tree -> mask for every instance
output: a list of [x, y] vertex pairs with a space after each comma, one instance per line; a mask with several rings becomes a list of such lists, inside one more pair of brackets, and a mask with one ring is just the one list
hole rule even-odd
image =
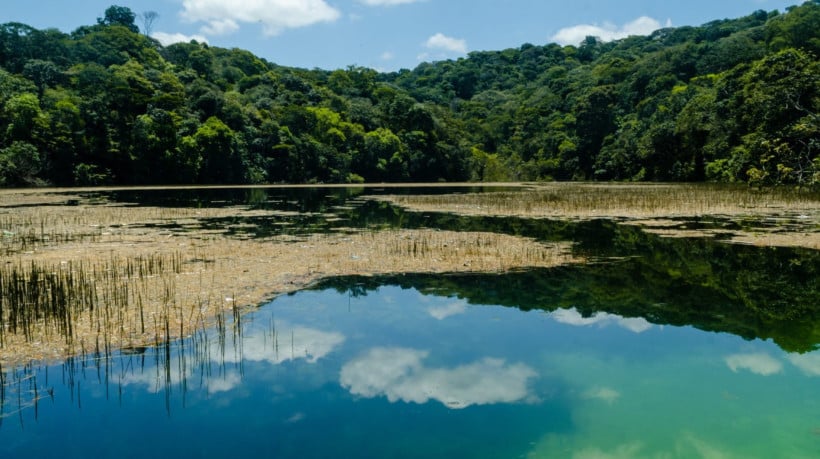
[[364, 137], [364, 145], [362, 150], [354, 159], [354, 171], [368, 181], [405, 180], [407, 166], [406, 159], [403, 154], [403, 147], [400, 139], [389, 128], [378, 128], [377, 130], [366, 133]]
[[15, 141], [8, 148], [0, 149], [0, 186], [29, 186], [38, 184], [39, 180], [36, 177], [41, 168], [41, 161], [37, 148], [29, 143], [20, 141]]
[[43, 92], [46, 88], [55, 86], [61, 82], [63, 78], [63, 74], [59, 68], [54, 62], [37, 59], [31, 59], [24, 64], [23, 75], [36, 84], [39, 90], [39, 95], [42, 96]]
[[43, 107], [48, 112], [49, 126], [49, 134], [46, 138], [43, 146], [44, 156], [44, 176], [53, 184], [61, 186], [73, 185], [73, 172], [78, 152], [84, 145], [83, 137], [84, 127], [78, 100], [72, 93], [64, 89], [50, 89], [45, 92], [43, 99]]
[[820, 132], [820, 64], [810, 55], [799, 50], [788, 48], [756, 62], [742, 78], [744, 99], [746, 107], [741, 118], [749, 132], [743, 141], [745, 149], [755, 152], [755, 163], [748, 173], [750, 180], [762, 183], [787, 183], [808, 184], [815, 180], [818, 152], [818, 136]]
[[128, 28], [131, 31], [135, 33], [139, 33], [139, 29], [135, 24], [136, 14], [130, 9], [131, 8], [113, 5], [105, 10], [104, 17], [97, 19], [98, 24], [107, 26], [118, 25]]
[[153, 29], [154, 24], [159, 17], [158, 13], [154, 11], [144, 11], [140, 16], [141, 20], [143, 24], [143, 33], [147, 36], [151, 36]]
[[0, 113], [7, 123], [5, 135], [9, 142], [18, 140], [27, 141], [31, 141], [35, 139], [45, 127], [45, 119], [42, 112], [37, 95], [29, 93], [25, 93], [14, 96], [8, 100]]
[[192, 138], [193, 142], [192, 146], [202, 159], [199, 179], [200, 183], [245, 183], [244, 171], [236, 133], [217, 117], [210, 117], [196, 132]]

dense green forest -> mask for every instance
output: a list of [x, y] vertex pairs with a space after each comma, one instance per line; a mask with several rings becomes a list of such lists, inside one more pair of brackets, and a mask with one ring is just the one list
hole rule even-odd
[[0, 24], [0, 186], [137, 184], [302, 183], [409, 181], [599, 180], [710, 181], [819, 186], [820, 172], [820, 0], [810, 0], [783, 13], [759, 11], [738, 19], [713, 21], [698, 27], [666, 28], [653, 34], [605, 43], [590, 36], [579, 46], [522, 44], [521, 48], [470, 53], [465, 59], [420, 64], [417, 68], [387, 74], [356, 66], [332, 71], [282, 67], [239, 49], [224, 49], [193, 42], [164, 46], [139, 32], [132, 10], [112, 5], [95, 23], [67, 34], [55, 29], [38, 30], [21, 23]]

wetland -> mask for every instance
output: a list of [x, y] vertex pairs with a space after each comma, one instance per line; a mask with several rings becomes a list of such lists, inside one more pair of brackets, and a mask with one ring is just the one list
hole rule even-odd
[[[341, 187], [133, 188], [0, 191], [0, 326], [0, 446], [2, 456], [81, 457], [95, 450], [100, 457], [142, 457], [159, 452], [178, 457], [221, 457], [237, 451], [284, 457], [813, 457], [819, 449], [820, 373], [820, 197], [809, 192], [706, 185], [497, 184]], [[134, 445], [134, 435], [153, 440]]]

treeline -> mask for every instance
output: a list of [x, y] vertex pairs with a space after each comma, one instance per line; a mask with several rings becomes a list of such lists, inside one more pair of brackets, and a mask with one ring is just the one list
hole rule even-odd
[[716, 21], [700, 26], [662, 29], [647, 37], [635, 37], [604, 43], [591, 36], [579, 46], [529, 45], [497, 52], [472, 52], [467, 58], [420, 65], [415, 69], [386, 74], [359, 67], [330, 71], [281, 67], [240, 49], [223, 49], [193, 42], [164, 46], [140, 33], [130, 9], [112, 5], [94, 25], [81, 27], [69, 34], [54, 29], [38, 30], [20, 23], [0, 24], [0, 186], [129, 184], [369, 182], [392, 181], [617, 180], [722, 181], [813, 186], [820, 185], [820, 0], [811, 0], [784, 13], [759, 11], [741, 19]]

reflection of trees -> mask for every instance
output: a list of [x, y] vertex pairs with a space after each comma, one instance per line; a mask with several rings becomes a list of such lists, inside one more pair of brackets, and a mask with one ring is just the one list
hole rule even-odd
[[[710, 239], [663, 238], [645, 233], [636, 227], [626, 227], [604, 220], [558, 227], [555, 223], [545, 223], [545, 229], [550, 227], [577, 241], [575, 251], [589, 257], [618, 257], [608, 261], [573, 266], [489, 275], [406, 275], [391, 277], [333, 279], [319, 284], [316, 288], [332, 287], [344, 292], [356, 284], [358, 294], [385, 284], [393, 284], [443, 295], [455, 295], [475, 304], [503, 305], [527, 310], [536, 309], [548, 310], [576, 308], [585, 318], [600, 311], [627, 317], [641, 317], [655, 324], [690, 325], [706, 331], [728, 332], [749, 339], [773, 339], [784, 351], [806, 352], [817, 348], [820, 343], [820, 252], [806, 249], [753, 247], [720, 243]], [[520, 222], [520, 228], [497, 228], [530, 236], [537, 233], [537, 224]], [[542, 233], [541, 237], [552, 238], [558, 233]]]
[[[5, 419], [19, 421], [21, 428], [33, 415], [33, 421], [38, 421], [40, 404], [45, 401], [54, 404], [55, 395], [64, 401], [69, 398], [76, 409], [83, 409], [83, 398], [93, 398], [95, 393], [116, 394], [121, 400], [128, 387], [164, 396], [165, 408], [170, 417], [174, 403], [179, 401], [184, 409], [191, 397], [231, 391], [241, 384], [244, 373], [244, 366], [251, 362], [264, 362], [273, 366], [299, 360], [311, 365], [335, 350], [346, 339], [341, 333], [314, 329], [272, 320], [268, 326], [237, 323], [236, 328], [224, 317], [215, 328], [199, 331], [184, 339], [159, 342], [154, 346], [124, 349], [115, 353], [104, 347], [68, 358], [58, 365], [38, 364], [31, 363], [17, 368], [5, 368], [0, 364], [0, 429]], [[54, 373], [63, 376], [55, 381]]]

